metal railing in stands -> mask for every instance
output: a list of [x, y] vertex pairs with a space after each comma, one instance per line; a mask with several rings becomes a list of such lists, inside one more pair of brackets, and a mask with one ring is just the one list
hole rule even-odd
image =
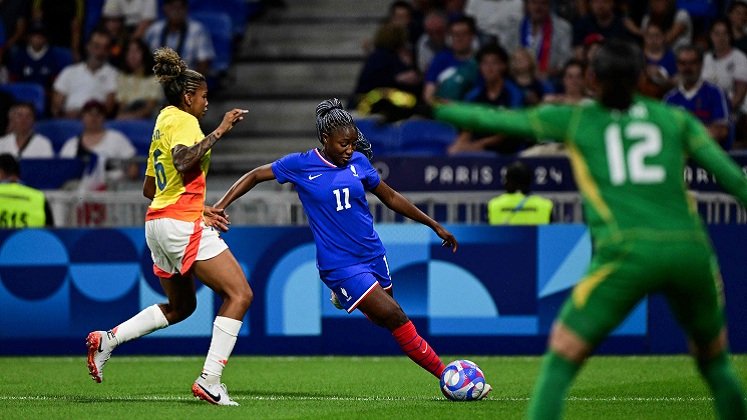
[[[47, 191], [47, 197], [55, 217], [56, 227], [83, 227], [87, 226], [106, 227], [141, 226], [149, 202], [137, 191], [105, 192], [89, 193], [83, 196], [69, 191]], [[296, 193], [291, 191], [255, 191], [233, 203], [228, 211], [233, 225], [295, 226], [307, 224], [307, 219]], [[408, 192], [403, 194], [426, 213], [442, 222], [472, 224], [485, 223], [486, 203], [499, 192]], [[694, 193], [701, 214], [707, 224], [747, 224], [747, 211], [728, 195], [720, 193]], [[554, 201], [553, 220], [560, 223], [579, 223], [583, 221], [580, 196], [574, 192], [542, 193], [542, 195]], [[375, 196], [369, 193], [368, 201], [376, 223], [403, 223], [412, 222], [385, 207]], [[207, 202], [212, 203], [218, 199], [218, 194], [208, 194]]]

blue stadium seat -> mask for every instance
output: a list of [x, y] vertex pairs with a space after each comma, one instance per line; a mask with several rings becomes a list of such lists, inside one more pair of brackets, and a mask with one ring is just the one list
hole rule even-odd
[[381, 123], [377, 118], [362, 118], [354, 120], [358, 128], [371, 143], [374, 156], [390, 155], [399, 152], [400, 148], [401, 133], [400, 126], [396, 124]]
[[232, 22], [231, 26], [234, 36], [243, 36], [246, 30], [249, 13], [249, 7], [245, 0], [191, 0], [189, 4], [190, 15], [196, 12], [222, 12], [227, 14], [230, 18]]
[[211, 65], [212, 69], [218, 72], [225, 72], [229, 67], [232, 60], [232, 52], [233, 38], [231, 18], [227, 13], [219, 12], [190, 12], [190, 17], [195, 20], [203, 24], [210, 33], [216, 55]]
[[99, 23], [103, 10], [105, 0], [86, 0], [85, 5], [85, 16], [83, 20], [83, 25], [84, 37], [83, 44], [85, 45], [86, 41], [93, 30]]
[[676, 5], [677, 9], [685, 9], [691, 17], [696, 18], [703, 17], [712, 18], [718, 15], [718, 3], [714, 0], [677, 0]]
[[20, 170], [24, 184], [39, 189], [56, 189], [60, 188], [69, 180], [81, 178], [86, 163], [78, 159], [25, 159], [19, 160]]
[[52, 46], [51, 51], [57, 59], [60, 70], [61, 69], [73, 63], [74, 60], [72, 52], [70, 48], [59, 46]]
[[437, 121], [421, 119], [414, 119], [412, 120], [406, 120], [401, 123], [401, 147], [403, 152], [418, 153], [433, 155], [446, 155], [446, 150], [449, 145], [453, 143], [457, 136], [458, 132], [456, 128], [449, 124]]
[[46, 136], [51, 140], [55, 153], [58, 154], [67, 140], [72, 137], [80, 134], [83, 128], [81, 122], [76, 119], [49, 119], [37, 121], [35, 125], [35, 131]]
[[147, 156], [148, 154], [154, 127], [154, 121], [147, 119], [137, 120], [114, 120], [106, 122], [106, 126], [111, 129], [115, 129], [123, 133], [130, 141], [136, 149], [138, 156]]
[[0, 85], [0, 89], [9, 92], [18, 101], [29, 102], [33, 104], [35, 108], [37, 117], [45, 114], [46, 93], [43, 86], [35, 83], [23, 82], [15, 82], [17, 83], [12, 83]]

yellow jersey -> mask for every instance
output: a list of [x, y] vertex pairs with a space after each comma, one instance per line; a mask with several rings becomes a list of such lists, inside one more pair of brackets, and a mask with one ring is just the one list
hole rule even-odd
[[157, 118], [149, 151], [145, 175], [155, 177], [156, 192], [146, 214], [146, 220], [162, 218], [170, 218], [190, 222], [197, 220], [202, 216], [206, 189], [206, 177], [210, 161], [210, 150], [201, 159], [200, 165], [183, 174], [175, 169], [171, 150], [177, 145], [193, 146], [205, 137], [200, 127], [196, 117], [173, 106], [169, 106], [161, 110]]

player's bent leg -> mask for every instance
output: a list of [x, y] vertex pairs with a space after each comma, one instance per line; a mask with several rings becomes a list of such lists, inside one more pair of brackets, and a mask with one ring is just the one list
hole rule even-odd
[[445, 368], [444, 364], [428, 342], [419, 335], [414, 325], [409, 319], [400, 306], [388, 293], [377, 284], [372, 292], [363, 299], [358, 307], [372, 322], [388, 329], [404, 353], [413, 361], [439, 379]]
[[184, 276], [177, 274], [169, 278], [160, 278], [160, 283], [163, 290], [168, 299], [168, 303], [159, 305], [164, 315], [168, 321], [169, 325], [173, 325], [186, 319], [193, 313], [196, 308], [196, 290], [194, 281], [191, 275]]
[[211, 342], [201, 373], [192, 385], [192, 392], [196, 397], [214, 404], [223, 405], [239, 405], [228, 396], [225, 385], [220, 383], [221, 376], [235, 345], [242, 324], [242, 320], [253, 299], [253, 293], [238, 263], [230, 251], [227, 249], [214, 257], [206, 260], [196, 261], [193, 268], [194, 272], [202, 281], [223, 298], [223, 303], [214, 321]]
[[720, 419], [747, 419], [747, 406], [744, 399], [744, 390], [733, 367], [729, 356], [726, 329], [722, 328], [718, 336], [710, 342], [702, 343], [690, 342], [691, 350], [696, 360], [699, 371], [712, 392], [715, 407]]
[[239, 320], [243, 318], [253, 299], [253, 293], [240, 266], [230, 250], [226, 249], [218, 255], [212, 258], [194, 262], [193, 271], [201, 281], [209, 287], [223, 299], [223, 303], [218, 312], [220, 316]]

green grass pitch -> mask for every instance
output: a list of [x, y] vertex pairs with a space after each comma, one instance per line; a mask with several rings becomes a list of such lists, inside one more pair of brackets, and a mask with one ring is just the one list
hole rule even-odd
[[[241, 407], [216, 407], [194, 399], [189, 389], [202, 365], [203, 357], [119, 357], [115, 354], [106, 367], [103, 384], [96, 384], [88, 377], [84, 357], [0, 357], [0, 419], [74, 418], [117, 419], [166, 419], [237, 418], [284, 419], [289, 418], [334, 419], [368, 418], [375, 419], [516, 419], [524, 416], [540, 361], [539, 357], [510, 357], [466, 356], [480, 365], [494, 389], [488, 400], [464, 403], [447, 401], [441, 396], [436, 380], [405, 357], [232, 357], [223, 377], [233, 398], [240, 403]], [[568, 419], [714, 419], [710, 395], [697, 375], [693, 362], [686, 356], [646, 357], [594, 357], [582, 371], [568, 397], [566, 412]], [[732, 358], [743, 382], [747, 384], [747, 354]]]

